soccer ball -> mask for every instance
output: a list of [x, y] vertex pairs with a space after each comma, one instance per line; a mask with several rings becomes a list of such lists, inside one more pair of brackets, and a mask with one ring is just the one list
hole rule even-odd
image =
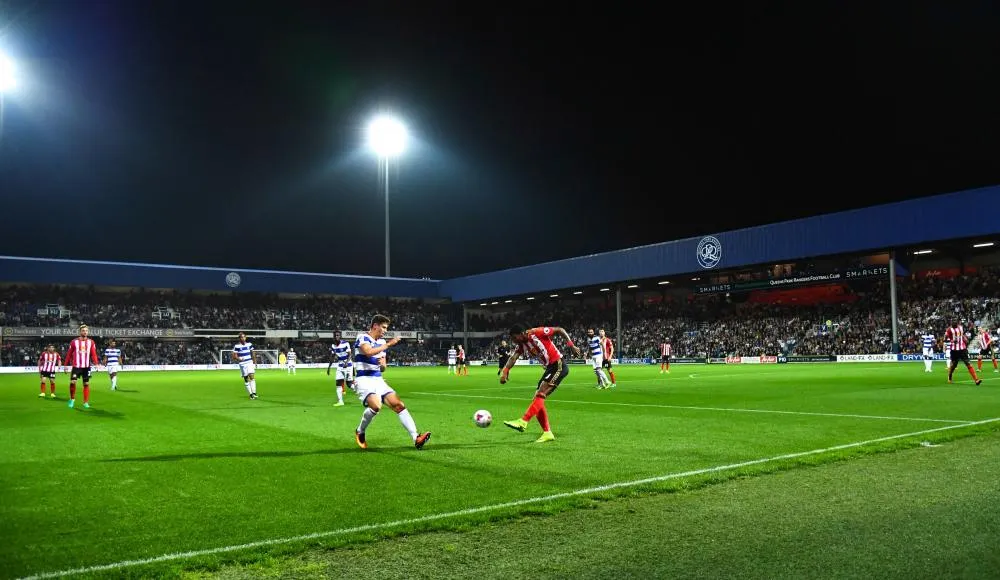
[[474, 415], [473, 419], [477, 426], [484, 428], [489, 427], [492, 423], [492, 416], [490, 412], [486, 410], [478, 410]]

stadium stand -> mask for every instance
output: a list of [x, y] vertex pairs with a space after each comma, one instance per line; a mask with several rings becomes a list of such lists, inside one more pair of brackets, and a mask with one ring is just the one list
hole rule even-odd
[[[462, 307], [439, 301], [337, 297], [285, 297], [251, 294], [230, 295], [25, 285], [0, 288], [0, 327], [71, 327], [84, 322], [94, 327], [196, 329], [217, 332], [201, 336], [124, 340], [123, 347], [132, 364], [205, 364], [218, 362], [219, 351], [231, 347], [232, 337], [241, 330], [262, 333], [268, 330], [304, 331], [298, 338], [272, 339], [254, 338], [258, 348], [280, 350], [294, 345], [303, 362], [326, 362], [329, 341], [308, 338], [311, 331], [352, 330], [363, 328], [375, 312], [387, 312], [394, 318], [393, 329], [439, 336], [404, 341], [394, 352], [396, 362], [441, 362], [449, 345], [461, 341]], [[887, 281], [879, 279], [744, 293], [697, 294], [692, 288], [673, 289], [668, 292], [626, 294], [622, 300], [622, 342], [616, 346], [620, 358], [654, 358], [658, 343], [669, 336], [677, 356], [693, 358], [772, 355], [824, 355], [890, 352], [891, 333]], [[995, 320], [1000, 298], [1000, 267], [986, 266], [959, 273], [940, 270], [914, 273], [899, 282], [899, 331], [902, 352], [917, 352], [916, 336], [926, 328], [941, 337], [947, 317], [956, 315], [975, 320]], [[588, 328], [604, 328], [615, 338], [616, 312], [613, 299], [530, 301], [516, 308], [481, 309], [468, 315], [468, 328], [480, 337], [465, 340], [471, 360], [492, 360], [500, 336], [514, 323], [563, 325], [575, 336], [582, 336]], [[7, 337], [0, 348], [0, 360], [5, 367], [32, 364], [45, 344], [65, 342], [69, 338]], [[781, 275], [810, 275], [810, 271], [788, 270]]]

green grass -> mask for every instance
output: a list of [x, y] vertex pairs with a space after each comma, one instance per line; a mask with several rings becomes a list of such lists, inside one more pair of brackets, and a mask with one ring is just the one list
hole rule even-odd
[[[511, 384], [498, 386], [494, 368], [473, 368], [469, 377], [449, 377], [443, 368], [392, 369], [386, 377], [403, 398], [420, 427], [435, 434], [425, 450], [417, 452], [392, 412], [383, 412], [368, 430], [370, 450], [357, 450], [352, 437], [362, 409], [349, 395], [347, 407], [334, 408], [332, 383], [322, 371], [304, 370], [291, 377], [278, 370], [259, 373], [259, 401], [248, 401], [236, 371], [121, 374], [119, 392], [108, 392], [106, 376], [97, 375], [91, 410], [66, 408], [66, 376], [60, 376], [59, 401], [39, 400], [33, 375], [0, 375], [0, 575], [15, 577], [327, 532], [321, 537], [105, 570], [107, 574], [160, 575], [195, 569], [213, 569], [226, 561], [257, 562], [298, 553], [311, 546], [330, 547], [380, 537], [437, 529], [457, 529], [525, 514], [546, 514], [588, 505], [598, 498], [687, 489], [736, 477], [828, 461], [990, 430], [997, 424], [963, 425], [1000, 416], [1000, 381], [946, 385], [941, 365], [929, 376], [919, 364], [843, 365], [675, 366], [671, 375], [660, 375], [655, 367], [621, 367], [615, 391], [596, 391], [589, 370], [577, 366], [548, 404], [557, 441], [536, 446], [537, 422], [523, 435], [504, 428], [499, 421], [519, 416], [530, 401], [539, 367], [517, 367]], [[801, 456], [777, 457], [942, 428], [946, 430]], [[491, 410], [497, 423], [491, 429], [475, 429], [470, 418], [479, 407]]]

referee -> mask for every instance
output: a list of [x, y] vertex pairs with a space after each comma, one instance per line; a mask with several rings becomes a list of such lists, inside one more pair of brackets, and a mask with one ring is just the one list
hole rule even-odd
[[499, 366], [497, 374], [499, 376], [504, 367], [505, 367], [510, 356], [510, 350], [507, 341], [503, 340], [500, 345], [497, 349], [498, 361]]

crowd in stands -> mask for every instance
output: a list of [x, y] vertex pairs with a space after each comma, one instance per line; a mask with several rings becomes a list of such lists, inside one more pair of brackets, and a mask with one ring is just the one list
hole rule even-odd
[[[811, 303], [783, 302], [746, 294], [701, 294], [667, 293], [651, 296], [631, 296], [623, 300], [621, 338], [616, 344], [617, 358], [657, 357], [660, 343], [669, 338], [675, 357], [710, 357], [794, 354], [799, 355], [890, 352], [892, 338], [887, 280], [853, 282], [836, 301]], [[0, 289], [0, 326], [73, 326], [81, 321], [93, 326], [303, 330], [364, 329], [375, 312], [389, 313], [394, 330], [459, 331], [462, 324], [462, 306], [418, 301], [359, 298], [314, 298], [292, 299], [263, 295], [206, 295], [190, 293], [107, 292], [65, 287], [11, 287]], [[899, 340], [903, 352], [919, 352], [918, 336], [926, 331], [943, 338], [945, 324], [952, 318], [963, 319], [970, 330], [973, 321], [1000, 322], [1000, 268], [981, 268], [973, 274], [954, 277], [912, 277], [898, 282]], [[563, 325], [580, 344], [588, 328], [603, 329], [615, 340], [618, 336], [614, 298], [604, 301], [540, 300], [517, 309], [469, 314], [469, 331], [496, 333], [489, 338], [469, 339], [465, 346], [469, 359], [495, 359], [497, 346], [510, 326]], [[232, 348], [232, 341], [187, 340], [135, 340], [123, 347], [133, 364], [206, 364], [218, 361], [220, 351]], [[268, 341], [255, 340], [258, 349], [282, 350], [294, 345], [302, 362], [327, 362], [329, 355], [329, 340]], [[398, 362], [442, 362], [447, 345], [406, 340], [389, 353]], [[5, 341], [0, 349], [2, 365], [23, 364], [25, 355], [34, 362], [43, 342]]]
[[264, 294], [242, 293], [238, 295], [183, 292], [156, 292], [140, 290], [102, 292], [94, 289], [54, 286], [14, 286], [0, 289], [0, 326], [47, 327], [71, 326], [82, 322], [95, 327], [134, 328], [262, 329], [281, 330], [364, 329], [375, 313], [391, 313], [393, 329], [452, 332], [462, 328], [462, 307], [449, 303], [430, 303], [417, 300], [346, 297], [320, 297], [286, 298]]

